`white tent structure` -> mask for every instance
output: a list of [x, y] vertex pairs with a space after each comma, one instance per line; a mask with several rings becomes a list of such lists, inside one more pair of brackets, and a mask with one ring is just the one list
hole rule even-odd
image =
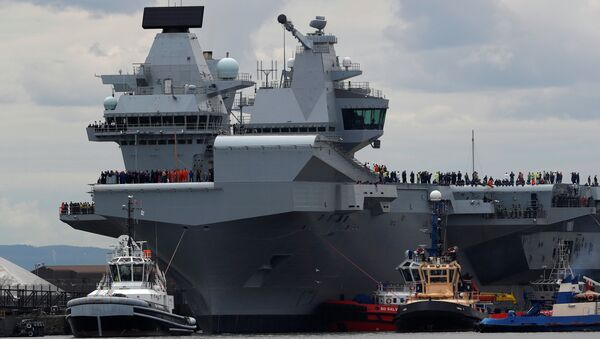
[[39, 289], [55, 291], [59, 290], [56, 286], [21, 267], [1, 257], [0, 258], [0, 288], [34, 289], [37, 290]]

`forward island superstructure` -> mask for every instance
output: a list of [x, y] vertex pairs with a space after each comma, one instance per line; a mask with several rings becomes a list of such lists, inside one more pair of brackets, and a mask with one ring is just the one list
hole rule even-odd
[[[119, 143], [126, 169], [153, 180], [121, 180], [91, 185], [94, 210], [86, 214], [61, 212], [61, 220], [80, 230], [116, 237], [124, 233], [126, 216], [121, 205], [131, 194], [137, 200], [135, 238], [145, 240], [161, 262], [170, 264], [170, 271], [186, 306], [204, 330], [211, 332], [260, 332], [319, 330], [323, 323], [313, 314], [322, 302], [372, 290], [377, 281], [396, 281], [398, 273], [394, 269], [407, 250], [429, 241], [429, 235], [421, 230], [431, 223], [431, 211], [427, 198], [432, 190], [439, 190], [448, 204], [447, 241], [460, 247], [464, 271], [472, 273], [481, 285], [509, 285], [529, 281], [552, 262], [553, 240], [560, 236], [591, 258], [600, 255], [590, 244], [599, 239], [596, 209], [600, 196], [597, 187], [554, 185], [518, 187], [463, 187], [420, 184], [378, 184], [378, 178], [354, 157], [355, 152], [369, 145], [379, 149], [389, 103], [385, 97], [367, 83], [350, 80], [362, 74], [361, 66], [335, 54], [336, 36], [325, 33], [326, 19], [319, 16], [309, 24], [315, 31], [304, 35], [282, 14], [277, 21], [300, 42], [293, 59], [289, 60], [279, 80], [255, 84], [249, 75], [239, 73], [237, 62], [231, 58], [213, 59], [212, 53], [201, 49], [198, 37], [188, 29], [201, 27], [204, 7], [174, 7], [166, 8], [146, 8], [143, 25], [146, 29], [160, 29], [144, 63], [135, 65], [133, 74], [102, 75], [102, 81], [121, 95], [105, 98], [104, 122], [92, 124], [87, 129], [89, 140]], [[234, 104], [237, 91], [256, 85], [256, 98], [243, 98]], [[597, 271], [599, 260], [582, 261], [583, 268]], [[232, 109], [240, 106], [245, 110], [238, 122]]]

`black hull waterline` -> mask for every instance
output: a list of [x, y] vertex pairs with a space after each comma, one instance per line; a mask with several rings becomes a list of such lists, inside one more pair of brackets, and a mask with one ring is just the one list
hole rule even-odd
[[69, 303], [66, 317], [74, 337], [100, 337], [162, 336], [191, 334], [197, 330], [196, 324], [192, 322], [190, 318], [177, 315], [150, 307], [145, 301], [118, 297], [86, 297], [73, 300]]
[[421, 301], [404, 305], [399, 307], [398, 312], [394, 320], [397, 332], [430, 332], [453, 331], [471, 331], [476, 329], [478, 322], [484, 318], [484, 314], [475, 310], [470, 307], [455, 303], [442, 301]]

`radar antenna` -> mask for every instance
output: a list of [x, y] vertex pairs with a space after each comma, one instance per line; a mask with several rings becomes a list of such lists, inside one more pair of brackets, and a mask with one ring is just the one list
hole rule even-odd
[[312, 49], [313, 47], [313, 41], [308, 39], [308, 38], [297, 30], [295, 28], [292, 22], [287, 19], [286, 15], [282, 14], [281, 14], [277, 17], [277, 21], [284, 26], [284, 27], [287, 31], [291, 32], [293, 36], [297, 38], [302, 45], [307, 49]]
[[263, 67], [263, 62], [261, 61], [257, 61], [257, 79], [262, 80], [264, 74], [265, 82], [262, 84], [264, 85], [260, 88], [273, 88], [272, 83], [269, 82], [269, 76], [273, 75], [272, 79], [276, 73], [277, 75], [277, 61], [272, 60], [271, 63], [270, 68], [267, 68]]

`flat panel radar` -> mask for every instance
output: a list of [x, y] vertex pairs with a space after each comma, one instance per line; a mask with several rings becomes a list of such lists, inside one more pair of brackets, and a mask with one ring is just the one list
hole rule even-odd
[[162, 29], [166, 32], [187, 32], [191, 28], [201, 28], [203, 21], [204, 6], [185, 6], [183, 7], [148, 7], [144, 8], [144, 12], [142, 26], [145, 29]]

